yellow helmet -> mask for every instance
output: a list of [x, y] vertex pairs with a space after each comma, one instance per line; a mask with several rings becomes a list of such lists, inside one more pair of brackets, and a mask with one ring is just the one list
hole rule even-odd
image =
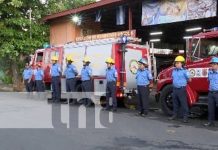
[[106, 59], [106, 63], [114, 64], [116, 62], [110, 57]]
[[86, 56], [85, 56], [83, 60], [83, 62], [88, 63], [89, 62], [90, 64], [90, 58]]
[[175, 62], [185, 62], [185, 58], [182, 56], [178, 56], [175, 58]]
[[54, 61], [58, 61], [58, 57], [57, 56], [53, 56], [51, 60]]
[[73, 62], [73, 59], [71, 55], [68, 55], [66, 58], [67, 61], [69, 61]]

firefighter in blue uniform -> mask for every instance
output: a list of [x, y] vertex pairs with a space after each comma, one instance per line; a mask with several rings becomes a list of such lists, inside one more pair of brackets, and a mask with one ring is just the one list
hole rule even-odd
[[27, 92], [32, 92], [32, 78], [33, 72], [29, 64], [27, 63], [26, 62], [25, 68], [22, 75], [23, 75], [23, 79], [25, 86]]
[[58, 61], [58, 57], [57, 56], [53, 56], [52, 59], [51, 73], [52, 83], [51, 81], [52, 85], [52, 99], [54, 103], [56, 103], [60, 102], [61, 96], [60, 82], [61, 70], [60, 65], [56, 62]]
[[90, 59], [86, 56], [85, 58], [84, 56], [83, 63], [83, 67], [81, 71], [82, 88], [83, 92], [84, 92], [87, 94], [85, 94], [87, 98], [85, 98], [83, 104], [87, 107], [91, 106], [92, 102], [90, 98], [91, 98], [90, 95], [90, 93], [89, 94], [87, 93], [86, 92], [91, 92], [92, 90], [92, 70], [89, 65], [90, 65], [91, 61], [90, 63]]
[[138, 95], [137, 93], [138, 99], [138, 109], [139, 113], [137, 115], [144, 117], [148, 114], [149, 100], [149, 88], [152, 88], [153, 86], [153, 78], [151, 73], [148, 69], [148, 60], [144, 58], [142, 58], [138, 61], [139, 67], [139, 68], [136, 74], [136, 79], [137, 87]]
[[105, 110], [110, 110], [109, 99], [111, 96], [113, 101], [113, 106], [112, 111], [115, 112], [117, 111], [117, 106], [116, 91], [117, 75], [117, 71], [114, 65], [115, 62], [114, 61], [112, 58], [107, 58], [106, 61], [107, 66], [106, 73], [106, 78], [107, 82], [106, 89], [106, 106]]
[[189, 110], [187, 102], [187, 97], [186, 88], [187, 84], [190, 79], [190, 75], [188, 71], [184, 68], [185, 62], [185, 58], [182, 56], [177, 56], [175, 59], [174, 65], [175, 67], [172, 72], [173, 88], [173, 113], [172, 117], [169, 118], [169, 120], [173, 120], [177, 119], [179, 111], [180, 105], [182, 109], [183, 122], [185, 123], [188, 123], [188, 118]]
[[206, 127], [209, 126], [215, 126], [215, 111], [217, 106], [218, 108], [218, 58], [216, 57], [214, 57], [212, 58], [210, 63], [212, 68], [209, 70], [208, 75], [209, 86], [208, 103], [208, 123], [204, 124]]
[[[75, 92], [76, 81], [76, 77], [78, 74], [78, 72], [76, 68], [72, 63], [74, 62], [72, 56], [67, 56], [66, 60], [67, 62], [67, 64], [64, 74], [66, 78], [66, 92], [67, 90], [68, 94], [71, 94], [68, 92]], [[68, 99], [73, 98], [70, 95], [69, 95]], [[74, 101], [69, 103], [71, 103], [75, 104], [75, 100], [72, 100]]]
[[42, 68], [41, 69], [41, 65], [42, 64], [38, 63], [35, 70], [34, 71], [35, 80], [36, 84], [36, 91], [39, 92], [44, 92], [44, 84], [43, 80], [44, 78], [44, 72]]

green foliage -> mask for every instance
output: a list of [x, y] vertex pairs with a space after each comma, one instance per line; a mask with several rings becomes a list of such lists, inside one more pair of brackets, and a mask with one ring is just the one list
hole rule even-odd
[[1, 78], [0, 79], [4, 84], [12, 84], [12, 77], [10, 76], [5, 76]]
[[[23, 66], [20, 64], [24, 64], [24, 56], [27, 56], [33, 53], [37, 48], [42, 48], [44, 43], [49, 42], [49, 29], [48, 25], [47, 25], [42, 22], [42, 18], [47, 15], [56, 12], [77, 7], [91, 2], [94, 0], [47, 0], [45, 4], [41, 4], [41, 0], [0, 0], [0, 60], [6, 60], [11, 63], [4, 64], [12, 68], [9, 72], [13, 72], [12, 64], [16, 64], [18, 67]], [[3, 81], [8, 82], [11, 80], [8, 78]], [[19, 72], [21, 70], [16, 70]]]
[[48, 8], [51, 8], [49, 12], [49, 14], [59, 12], [65, 10], [79, 7], [83, 5], [87, 5], [87, 4], [95, 2], [95, 0], [48, 0], [47, 3]]

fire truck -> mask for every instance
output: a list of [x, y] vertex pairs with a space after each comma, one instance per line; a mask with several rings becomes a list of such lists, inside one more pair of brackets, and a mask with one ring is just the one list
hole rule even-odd
[[[69, 55], [73, 57], [74, 61], [73, 63], [77, 68], [80, 75], [80, 70], [82, 69], [83, 65], [82, 61], [85, 56], [89, 57], [91, 61], [90, 65], [93, 71], [93, 91], [96, 97], [99, 97], [99, 102], [103, 105], [105, 101], [106, 83], [105, 72], [106, 74], [106, 66], [105, 61], [108, 57], [112, 57], [115, 61], [115, 66], [118, 72], [117, 87], [116, 95], [119, 101], [125, 96], [129, 95], [136, 88], [135, 77], [138, 67], [138, 60], [143, 57], [149, 59], [149, 51], [147, 46], [140, 45], [134, 43], [139, 43], [140, 39], [129, 37], [127, 36], [128, 42], [122, 42], [121, 38], [107, 38], [95, 40], [91, 40], [78, 42], [73, 42], [63, 45], [49, 48], [41, 49], [36, 50], [32, 58], [31, 64], [34, 66], [38, 63], [41, 63], [45, 75], [44, 80], [47, 89], [51, 89], [51, 78], [50, 74], [51, 62], [51, 58], [54, 56], [58, 56], [58, 62], [61, 66], [62, 73], [65, 69], [66, 65], [66, 57]], [[62, 76], [61, 83], [62, 97], [64, 97], [64, 93], [66, 93], [65, 80]], [[77, 91], [82, 91], [81, 84], [81, 80], [78, 78], [76, 86]]]
[[[187, 40], [186, 63], [185, 67], [188, 69], [191, 75], [191, 80], [188, 84], [186, 89], [188, 102], [190, 108], [198, 108], [201, 112], [207, 108], [207, 104], [208, 86], [209, 86], [207, 78], [208, 77], [209, 63], [212, 57], [218, 55], [218, 32], [217, 27], [209, 30], [204, 30], [204, 32], [194, 35], [191, 39]], [[173, 110], [172, 95], [172, 89], [173, 91], [172, 83], [172, 79], [171, 77], [173, 66], [172, 66], [160, 72], [157, 78], [157, 89], [156, 100], [160, 102], [162, 110], [166, 115], [171, 115]]]

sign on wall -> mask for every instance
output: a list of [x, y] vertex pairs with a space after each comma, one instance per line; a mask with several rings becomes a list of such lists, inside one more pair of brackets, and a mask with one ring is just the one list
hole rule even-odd
[[142, 26], [143, 26], [168, 23], [181, 21], [198, 19], [203, 18], [213, 17], [216, 16], [217, 8], [217, 0], [151, 0], [147, 0], [143, 2], [142, 7]]

